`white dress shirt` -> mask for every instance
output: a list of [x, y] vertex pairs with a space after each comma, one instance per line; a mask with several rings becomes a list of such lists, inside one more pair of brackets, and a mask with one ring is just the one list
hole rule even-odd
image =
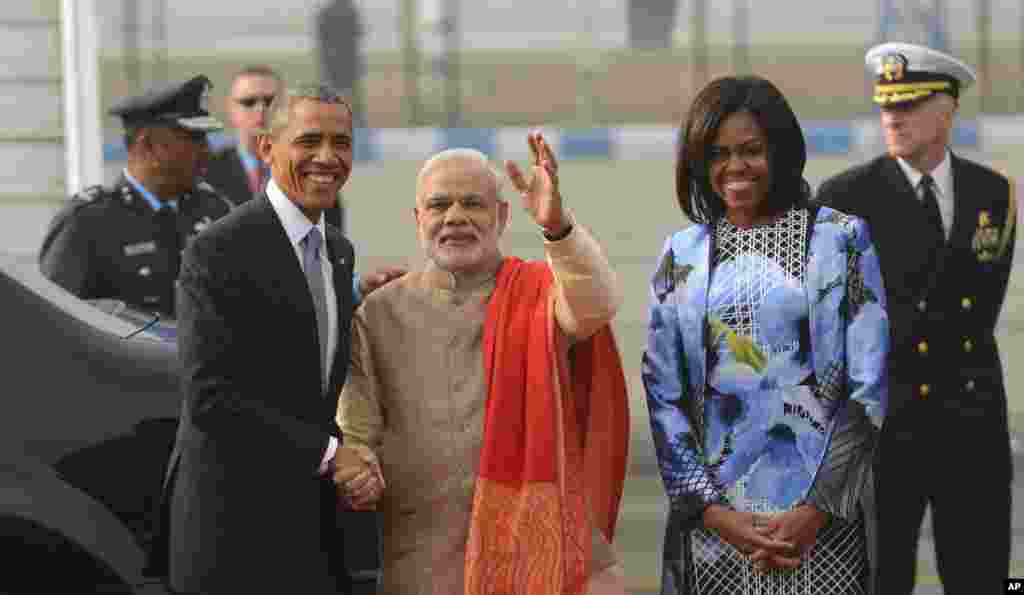
[[[941, 216], [946, 239], [950, 237], [954, 216], [953, 177], [952, 173], [950, 152], [947, 150], [943, 159], [931, 173], [934, 182], [933, 187]], [[920, 181], [924, 174], [916, 170], [902, 158], [897, 159], [901, 168], [914, 189], [919, 201], [923, 199], [923, 189], [920, 185]]]
[[[266, 193], [274, 210], [282, 224], [291, 243], [300, 268], [303, 268], [303, 248], [301, 243], [314, 225], [309, 219], [283, 192], [271, 178], [266, 185]], [[337, 327], [338, 313], [336, 298], [333, 282], [333, 270], [328, 259], [324, 219], [322, 213], [316, 225], [324, 241], [321, 246], [320, 260], [325, 292], [328, 323], [327, 354], [327, 362], [333, 362], [338, 343], [338, 331]], [[326, 471], [328, 462], [332, 459], [337, 448], [337, 439], [331, 436], [320, 467], [321, 474]], [[331, 370], [323, 370], [324, 374], [329, 375]]]

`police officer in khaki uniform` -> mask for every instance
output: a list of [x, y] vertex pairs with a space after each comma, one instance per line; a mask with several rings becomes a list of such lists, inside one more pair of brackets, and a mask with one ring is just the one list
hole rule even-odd
[[180, 266], [181, 254], [187, 240], [231, 209], [231, 203], [201, 179], [209, 157], [206, 133], [224, 128], [206, 109], [203, 101], [211, 86], [209, 79], [201, 75], [186, 82], [124, 100], [109, 111], [123, 120], [128, 155], [127, 168], [112, 187], [93, 186], [77, 194], [53, 219], [43, 241], [39, 259], [43, 274], [82, 299], [108, 298], [121, 300], [136, 308], [174, 317], [174, 286]]
[[867, 220], [880, 257], [893, 337], [889, 363], [889, 410], [882, 433], [877, 470], [880, 558], [878, 594], [909, 595], [914, 589], [918, 539], [925, 509], [931, 507], [938, 570], [946, 593], [999, 593], [1009, 571], [1012, 469], [1003, 374], [994, 331], [1007, 289], [1014, 251], [1016, 207], [1011, 181], [996, 172], [952, 153], [948, 147], [961, 92], [976, 80], [970, 68], [955, 58], [925, 47], [901, 43], [885, 43], [868, 51], [866, 65], [877, 80], [874, 93], [889, 154], [839, 174], [821, 185], [818, 201]]

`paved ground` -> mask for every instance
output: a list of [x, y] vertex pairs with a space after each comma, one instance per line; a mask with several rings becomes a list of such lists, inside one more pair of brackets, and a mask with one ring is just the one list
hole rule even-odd
[[[634, 433], [632, 472], [627, 484], [617, 545], [636, 594], [654, 592], [660, 567], [660, 547], [665, 516], [665, 502], [660, 483], [653, 473], [653, 456], [643, 395], [639, 380], [639, 362], [644, 340], [646, 281], [665, 236], [682, 225], [672, 187], [672, 165], [669, 161], [606, 162], [565, 162], [560, 175], [566, 196], [580, 222], [592, 229], [602, 242], [626, 290], [625, 302], [615, 325], [630, 382]], [[366, 270], [385, 263], [416, 263], [417, 246], [412, 218], [413, 188], [417, 163], [359, 164], [346, 191], [352, 220], [349, 231], [358, 251], [357, 269]], [[20, 253], [31, 259], [55, 206], [0, 202], [0, 251]], [[1017, 361], [1024, 352], [1024, 284], [1019, 273], [1024, 266], [1024, 244], [1018, 243], [1017, 266], [998, 335], [1006, 363]], [[513, 204], [513, 221], [504, 241], [508, 252], [530, 257], [541, 255], [537, 234], [517, 204]], [[1013, 428], [1024, 431], [1024, 370], [1008, 364], [1006, 371]], [[941, 594], [936, 577], [929, 529], [922, 536], [919, 563], [920, 586], [915, 595]], [[1014, 542], [1016, 558], [1013, 574], [1024, 577], [1024, 495], [1019, 480], [1015, 486]], [[813, 159], [808, 166], [808, 178], [814, 183], [850, 164], [848, 159]], [[982, 160], [1014, 172], [1004, 155]]]

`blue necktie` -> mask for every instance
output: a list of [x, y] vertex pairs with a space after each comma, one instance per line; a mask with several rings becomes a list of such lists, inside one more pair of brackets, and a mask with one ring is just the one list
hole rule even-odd
[[326, 295], [320, 257], [322, 241], [319, 229], [314, 225], [302, 241], [303, 247], [303, 266], [308, 285], [313, 299], [317, 322], [321, 361], [322, 387], [326, 393], [329, 372], [327, 359], [328, 343], [328, 321], [326, 301]]

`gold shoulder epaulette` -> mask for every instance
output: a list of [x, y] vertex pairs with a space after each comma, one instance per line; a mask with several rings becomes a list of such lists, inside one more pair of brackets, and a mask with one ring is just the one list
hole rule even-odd
[[1016, 186], [1014, 177], [1007, 176], [1009, 186], [1007, 214], [996, 255], [997, 259], [1003, 257], [1008, 247], [1010, 239], [1013, 235], [1017, 218], [1017, 202], [1015, 194], [1015, 188]]

